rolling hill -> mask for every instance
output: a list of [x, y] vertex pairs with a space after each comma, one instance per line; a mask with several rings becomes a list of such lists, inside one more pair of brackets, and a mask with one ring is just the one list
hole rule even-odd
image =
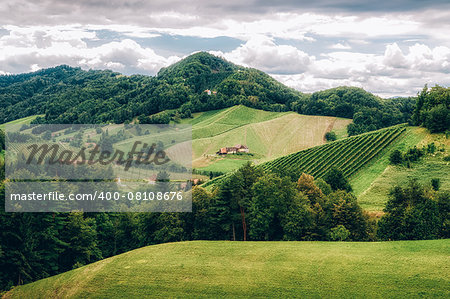
[[31, 73], [0, 76], [0, 118], [5, 122], [34, 115], [45, 114], [34, 121], [41, 123], [122, 123], [131, 122], [137, 119], [142, 123], [168, 123], [171, 118], [185, 118], [196, 112], [202, 112], [240, 105], [268, 111], [282, 112], [291, 111], [302, 114], [340, 117], [354, 119], [354, 123], [348, 128], [352, 135], [406, 122], [411, 117], [415, 103], [415, 98], [389, 99], [382, 99], [360, 88], [352, 87], [339, 87], [308, 94], [289, 88], [262, 71], [235, 65], [221, 58], [205, 52], [198, 52], [166, 68], [161, 69], [157, 76], [132, 75], [128, 76], [107, 70], [84, 70], [64, 65]]
[[[254, 109], [239, 105], [230, 108], [196, 114], [194, 118], [185, 120], [182, 122], [192, 124], [194, 167], [199, 169], [225, 172], [233, 170], [249, 160], [259, 163], [261, 161], [271, 159], [314, 146], [326, 143], [324, 137], [325, 133], [332, 130], [338, 132], [341, 137], [345, 136], [345, 128], [352, 120], [333, 117], [300, 115], [292, 112], [271, 112]], [[252, 156], [230, 155], [226, 157], [218, 157], [214, 155], [221, 147], [232, 146], [236, 144], [244, 144], [248, 146]]]
[[[265, 169], [282, 168], [294, 176], [298, 176], [304, 171], [311, 173], [317, 178], [322, 177], [331, 166], [338, 166], [344, 170], [361, 205], [365, 210], [378, 213], [383, 210], [390, 188], [399, 183], [405, 183], [412, 178], [418, 179], [423, 184], [429, 184], [432, 177], [441, 181], [441, 190], [450, 191], [450, 176], [448, 170], [448, 163], [443, 158], [450, 150], [450, 141], [442, 134], [431, 134], [424, 128], [405, 126], [397, 126], [346, 138], [346, 126], [351, 123], [350, 119], [330, 117], [302, 115], [292, 112], [272, 112], [254, 109], [241, 105], [223, 109], [195, 113], [192, 118], [184, 119], [180, 123], [193, 125], [193, 166], [204, 173], [211, 171], [221, 173], [231, 172], [249, 161], [259, 164]], [[441, 151], [418, 162], [410, 168], [389, 165], [389, 154], [396, 149], [403, 151], [415, 146], [425, 146], [433, 141]], [[214, 155], [220, 147], [231, 146], [236, 144], [248, 144], [252, 155], [232, 155], [221, 157]], [[339, 140], [327, 144], [323, 139], [324, 133], [331, 130], [338, 133]], [[18, 125], [30, 123], [36, 116], [13, 120], [10, 124]], [[207, 179], [196, 173], [195, 178]], [[124, 147], [131, 139], [120, 143]], [[208, 182], [205, 186], [212, 184]]]
[[433, 240], [431, 241], [408, 241], [361, 243], [331, 242], [251, 242], [201, 241], [161, 244], [141, 248], [64, 273], [15, 288], [6, 294], [3, 298], [85, 298], [89, 297], [108, 298], [141, 298], [146, 296], [161, 297], [206, 298], [227, 296], [236, 297], [364, 297], [372, 298], [405, 297], [446, 297], [450, 295], [448, 271], [450, 267], [450, 240]]

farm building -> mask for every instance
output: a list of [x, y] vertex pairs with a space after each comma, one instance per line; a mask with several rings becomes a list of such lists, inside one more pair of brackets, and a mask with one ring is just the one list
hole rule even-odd
[[218, 149], [220, 150], [216, 152], [216, 154], [221, 155], [230, 154], [243, 153], [247, 153], [249, 152], [249, 148], [246, 145], [238, 144], [236, 146], [232, 147], [225, 147]]
[[248, 153], [249, 152], [249, 148], [246, 145], [238, 144], [236, 145], [235, 146], [235, 147], [237, 151], [237, 152], [241, 152]]

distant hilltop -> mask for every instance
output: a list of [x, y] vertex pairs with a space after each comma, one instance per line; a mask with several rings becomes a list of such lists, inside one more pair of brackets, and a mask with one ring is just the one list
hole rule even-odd
[[240, 105], [263, 110], [278, 112], [293, 111], [301, 114], [353, 118], [355, 122], [349, 126], [349, 134], [353, 135], [409, 121], [415, 105], [415, 98], [383, 99], [357, 87], [339, 87], [308, 94], [293, 89], [286, 86], [260, 70], [236, 65], [224, 59], [205, 52], [199, 52], [160, 70], [156, 76], [133, 75], [128, 77], [109, 70], [91, 70], [87, 71], [65, 65], [25, 74], [0, 76], [0, 118], [6, 122], [34, 115], [43, 115], [36, 118], [33, 123], [145, 123], [164, 124], [191, 117], [192, 113], [220, 109]]

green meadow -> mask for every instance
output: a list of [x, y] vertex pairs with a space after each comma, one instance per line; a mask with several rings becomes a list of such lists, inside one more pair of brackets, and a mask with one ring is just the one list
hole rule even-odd
[[138, 249], [85, 266], [62, 274], [17, 287], [6, 294], [5, 298], [141, 298], [148, 296], [155, 297], [187, 298], [238, 297], [274, 297], [371, 298], [427, 298], [434, 297], [449, 298], [450, 291], [450, 240], [421, 241], [371, 242], [242, 242], [220, 241], [197, 241], [160, 244]]
[[255, 154], [253, 161], [257, 163], [292, 153], [307, 148], [325, 143], [324, 136], [327, 131], [336, 131], [338, 136], [342, 138], [346, 136], [345, 128], [353, 120], [341, 118], [322, 116], [301, 115], [293, 112], [271, 112], [249, 108], [241, 105], [229, 108], [194, 114], [194, 118], [182, 120], [182, 123], [192, 124], [193, 150], [193, 167], [203, 170], [220, 169], [224, 172], [238, 168], [242, 163], [224, 161], [215, 159], [214, 154], [222, 147], [227, 147], [239, 144], [244, 144], [248, 146], [251, 153]]

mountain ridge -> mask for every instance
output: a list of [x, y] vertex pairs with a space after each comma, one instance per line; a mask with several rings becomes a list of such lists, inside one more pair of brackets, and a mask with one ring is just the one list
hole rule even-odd
[[406, 122], [410, 119], [414, 106], [415, 100], [411, 98], [390, 100], [380, 98], [360, 88], [352, 87], [340, 87], [308, 94], [303, 93], [286, 86], [260, 70], [239, 66], [206, 52], [200, 52], [189, 56], [178, 62], [161, 70], [156, 76], [135, 75], [127, 76], [108, 70], [84, 70], [64, 65], [35, 72], [17, 75], [0, 76], [0, 117], [5, 122], [33, 115], [44, 114], [44, 117], [39, 117], [33, 122], [40, 123], [124, 123], [137, 120], [141, 123], [168, 123], [171, 119], [188, 118], [192, 113], [225, 108], [240, 104], [253, 108], [277, 112], [292, 111], [302, 114], [354, 118], [354, 124], [348, 129], [351, 135]]

